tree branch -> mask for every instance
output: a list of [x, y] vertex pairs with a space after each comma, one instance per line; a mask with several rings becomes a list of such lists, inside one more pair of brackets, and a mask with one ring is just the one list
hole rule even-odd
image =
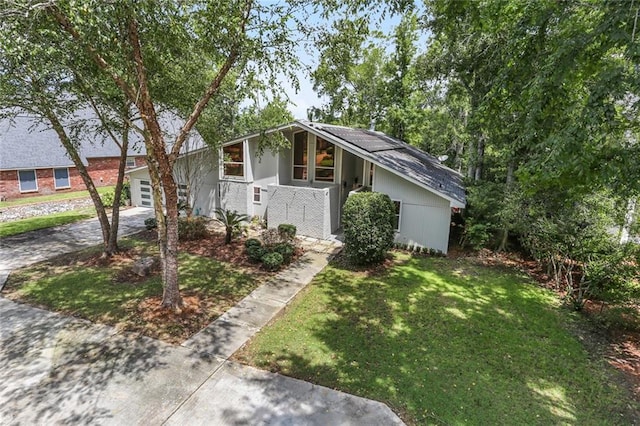
[[[170, 157], [173, 162], [179, 155], [180, 150], [188, 135], [194, 126], [213, 95], [217, 92], [222, 82], [233, 65], [240, 55], [240, 48], [243, 40], [238, 39], [233, 46], [227, 58], [215, 77], [208, 87], [203, 96], [196, 104], [192, 112], [183, 126], [172, 148]], [[253, 4], [253, 0], [248, 0], [244, 12], [240, 26], [239, 36], [244, 36], [246, 32], [246, 25], [249, 19]]]
[[123, 80], [121, 76], [116, 73], [113, 68], [97, 51], [94, 47], [85, 42], [81, 35], [73, 25], [69, 19], [58, 7], [55, 3], [51, 2], [44, 9], [53, 17], [63, 30], [69, 34], [74, 40], [80, 44], [98, 66], [100, 68], [106, 72], [109, 76], [133, 103], [136, 99], [135, 90]]

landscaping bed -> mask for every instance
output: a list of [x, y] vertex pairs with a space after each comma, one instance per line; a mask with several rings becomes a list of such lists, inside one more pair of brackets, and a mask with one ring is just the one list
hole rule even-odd
[[[136, 332], [172, 343], [181, 343], [210, 323], [261, 284], [270, 274], [249, 261], [244, 253], [243, 240], [234, 241], [229, 245], [224, 245], [224, 235], [210, 231], [205, 239], [180, 243], [179, 268], [180, 286], [185, 305], [181, 312], [169, 312], [160, 308], [162, 287], [157, 258], [156, 236], [154, 231], [147, 231], [120, 241], [121, 253], [110, 258], [102, 258], [99, 246], [27, 267], [13, 272], [3, 292], [4, 297], [44, 307], [50, 310], [87, 319], [91, 321], [115, 326], [123, 330]], [[144, 257], [156, 258], [155, 267], [143, 278], [132, 271], [134, 261]]]
[[386, 269], [351, 271], [338, 262], [325, 269], [290, 306], [284, 314], [261, 332], [233, 357], [238, 361], [386, 403], [409, 424], [631, 424], [639, 422], [638, 407], [621, 373], [610, 367], [602, 357], [589, 352], [574, 330], [588, 332], [589, 324], [584, 317], [563, 307], [554, 293], [539, 287], [524, 272], [500, 265], [487, 266], [474, 259], [426, 258], [397, 254]]

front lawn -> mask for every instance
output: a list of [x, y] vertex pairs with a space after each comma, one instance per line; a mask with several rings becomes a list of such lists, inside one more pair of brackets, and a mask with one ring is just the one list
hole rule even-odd
[[44, 216], [37, 216], [13, 221], [0, 223], [0, 238], [21, 234], [26, 232], [58, 226], [76, 222], [96, 216], [95, 209], [91, 208], [90, 209], [72, 210], [64, 212], [56, 213]]
[[[6, 297], [43, 307], [50, 310], [87, 319], [94, 322], [114, 325], [125, 330], [137, 332], [173, 343], [181, 343], [233, 306], [261, 283], [261, 274], [236, 264], [228, 264], [207, 256], [192, 254], [182, 250], [179, 256], [179, 271], [181, 292], [186, 304], [182, 312], [172, 313], [159, 309], [162, 293], [162, 286], [158, 267], [148, 277], [140, 277], [131, 271], [134, 260], [143, 257], [158, 255], [153, 233], [147, 233], [120, 240], [121, 253], [108, 260], [100, 258], [100, 247], [95, 247], [49, 261], [23, 268], [12, 273], [3, 293]], [[214, 237], [200, 241], [199, 245], [206, 246]]]
[[240, 361], [333, 388], [385, 402], [408, 423], [419, 424], [631, 424], [637, 405], [623, 387], [616, 384], [620, 374], [600, 360], [591, 359], [581, 344], [568, 330], [566, 322], [579, 327], [582, 319], [562, 308], [553, 294], [536, 286], [525, 276], [512, 270], [485, 267], [467, 260], [410, 257], [397, 253], [394, 266], [380, 274], [357, 273], [344, 269], [338, 264], [327, 267], [292, 304], [284, 315], [260, 333], [234, 357]]
[[[0, 201], [0, 208], [10, 207], [24, 205], [41, 203], [53, 201], [63, 201], [84, 198], [88, 198], [90, 193], [86, 190], [83, 191], [59, 192], [52, 194], [27, 197], [14, 199], [9, 201]], [[101, 195], [114, 190], [115, 186], [105, 186], [96, 188], [98, 193]]]

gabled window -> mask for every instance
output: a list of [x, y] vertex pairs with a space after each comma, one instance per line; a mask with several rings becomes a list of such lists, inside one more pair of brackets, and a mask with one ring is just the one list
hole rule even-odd
[[293, 152], [293, 180], [307, 180], [308, 174], [308, 147], [307, 132], [294, 133]]
[[127, 157], [126, 160], [126, 167], [128, 168], [132, 168], [136, 166], [136, 161], [135, 157]]
[[37, 181], [36, 170], [20, 170], [18, 172], [19, 186], [20, 192], [34, 192], [38, 190]]
[[244, 177], [244, 145], [243, 141], [235, 144], [223, 147], [223, 159], [224, 177]]
[[394, 229], [395, 231], [399, 231], [400, 227], [401, 213], [402, 205], [402, 201], [398, 200], [392, 200], [394, 207], [395, 214], [394, 221]]
[[253, 189], [253, 202], [259, 204], [261, 203], [261, 187], [259, 186], [254, 186]]
[[335, 151], [335, 145], [319, 137], [317, 139], [315, 157], [316, 161], [315, 174], [315, 180], [319, 181], [334, 182]]
[[70, 184], [69, 173], [68, 168], [58, 168], [54, 170], [54, 181], [55, 189], [59, 189], [70, 188]]

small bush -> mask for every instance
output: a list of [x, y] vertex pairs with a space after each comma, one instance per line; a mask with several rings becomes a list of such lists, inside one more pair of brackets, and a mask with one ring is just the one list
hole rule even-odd
[[275, 252], [271, 252], [266, 254], [262, 257], [262, 261], [263, 265], [267, 270], [272, 271], [279, 270], [282, 265], [284, 261], [282, 254]]
[[193, 217], [189, 218], [178, 218], [178, 234], [180, 240], [196, 240], [204, 238], [207, 234], [206, 225], [205, 219], [201, 217]]
[[286, 241], [290, 241], [294, 239], [296, 235], [297, 229], [295, 225], [291, 224], [280, 224], [277, 229], [280, 236], [282, 240]]
[[387, 252], [393, 245], [395, 233], [394, 228], [395, 209], [393, 203], [387, 195], [379, 193], [371, 192], [369, 193], [357, 193], [349, 197], [344, 205], [343, 218], [345, 241], [345, 253], [349, 260], [357, 264], [365, 264], [383, 261]]
[[286, 264], [290, 263], [293, 257], [295, 250], [294, 246], [291, 243], [283, 242], [278, 244], [273, 247], [273, 251], [281, 254], [283, 258], [283, 262]]
[[262, 245], [261, 241], [255, 238], [250, 238], [245, 241], [245, 247], [248, 248], [251, 246], [262, 246]]
[[148, 218], [144, 220], [144, 224], [147, 230], [149, 230], [157, 228], [157, 222], [156, 218]]
[[250, 246], [246, 246], [246, 252], [250, 260], [257, 263], [262, 261], [263, 258], [267, 253], [266, 249], [260, 245], [248, 245]]
[[125, 206], [125, 200], [131, 200], [130, 182], [126, 181], [125, 183], [124, 181], [121, 190], [121, 204]]
[[[113, 207], [113, 205], [115, 201], [115, 193], [114, 191], [110, 191], [100, 195], [103, 205], [106, 207]], [[126, 203], [126, 201], [130, 198], [125, 198], [123, 193], [120, 199], [120, 205], [125, 207]]]

